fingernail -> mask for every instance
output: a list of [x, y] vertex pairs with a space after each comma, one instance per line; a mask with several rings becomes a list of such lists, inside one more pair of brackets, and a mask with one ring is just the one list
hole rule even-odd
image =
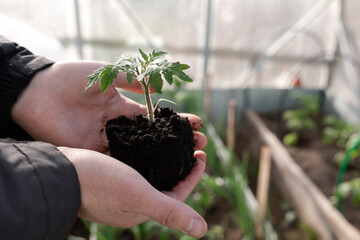
[[203, 125], [202, 121], [198, 121], [200, 122], [194, 122], [192, 123], [192, 127], [194, 130], [198, 130], [202, 129]]
[[198, 155], [200, 156], [196, 156], [196, 159], [200, 160], [204, 162], [206, 162], [207, 158], [208, 157], [204, 154], [199, 155], [201, 154]]
[[201, 237], [204, 233], [205, 227], [203, 223], [204, 222], [197, 218], [192, 218], [189, 224], [185, 230], [182, 232], [193, 237]]
[[194, 140], [195, 146], [197, 144], [199, 136], [196, 134], [194, 134]]

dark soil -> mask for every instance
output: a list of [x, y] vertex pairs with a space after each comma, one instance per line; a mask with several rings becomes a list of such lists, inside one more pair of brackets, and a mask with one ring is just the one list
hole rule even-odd
[[[206, 210], [204, 217], [208, 225], [210, 231], [217, 226], [221, 226], [224, 231], [222, 236], [217, 237], [215, 236], [216, 239], [231, 240], [236, 240], [241, 239], [245, 235], [234, 220], [234, 210], [227, 200], [221, 198], [217, 198], [209, 209]], [[209, 237], [203, 237], [202, 240], [209, 240]]]
[[122, 116], [109, 120], [106, 125], [106, 132], [109, 142], [110, 155], [135, 169], [157, 189], [161, 191], [166, 190], [170, 190], [188, 175], [197, 160], [193, 157], [195, 144], [192, 129], [189, 120], [181, 117], [168, 108], [160, 108], [155, 114], [155, 120], [153, 124], [149, 125], [148, 119], [141, 115], [137, 115], [136, 119], [132, 119]]

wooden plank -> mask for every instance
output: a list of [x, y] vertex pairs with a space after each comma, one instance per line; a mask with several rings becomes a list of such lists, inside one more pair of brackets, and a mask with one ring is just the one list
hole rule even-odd
[[342, 214], [334, 208], [329, 201], [317, 187], [294, 161], [287, 150], [275, 135], [270, 131], [256, 114], [250, 110], [245, 110], [244, 115], [248, 131], [251, 127], [262, 142], [268, 145], [272, 155], [273, 163], [273, 167], [278, 173], [273, 175], [277, 184], [284, 195], [290, 202], [297, 212], [300, 218], [309, 224], [309, 226], [315, 230], [321, 239], [326, 239], [356, 240], [360, 239], [360, 232], [344, 218]]
[[232, 152], [234, 148], [235, 139], [236, 127], [236, 113], [237, 103], [236, 99], [231, 99], [228, 104], [227, 126], [227, 146]]
[[211, 113], [211, 74], [209, 73], [207, 73], [205, 77], [204, 95], [203, 98], [204, 96], [203, 102], [204, 100], [204, 109], [206, 116], [208, 116], [210, 119]]
[[258, 239], [263, 239], [263, 233], [262, 224], [265, 219], [267, 205], [268, 195], [268, 191], [270, 178], [271, 164], [271, 153], [269, 147], [266, 145], [262, 145], [260, 149], [260, 158], [258, 178], [257, 185], [257, 191], [256, 195], [258, 202], [258, 214], [259, 219], [258, 223], [256, 227], [256, 234]]

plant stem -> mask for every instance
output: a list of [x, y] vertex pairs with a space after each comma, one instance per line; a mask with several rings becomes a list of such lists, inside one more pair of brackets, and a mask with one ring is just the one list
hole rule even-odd
[[147, 110], [148, 115], [149, 125], [151, 125], [154, 121], [154, 109], [152, 103], [151, 96], [150, 98], [150, 93], [149, 84], [146, 84], [145, 81], [141, 81], [141, 83], [143, 90], [145, 98]]

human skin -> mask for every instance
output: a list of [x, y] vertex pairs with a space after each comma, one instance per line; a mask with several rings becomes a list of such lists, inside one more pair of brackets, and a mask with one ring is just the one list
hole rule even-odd
[[[89, 61], [79, 61], [77, 62], [70, 62], [56, 63], [52, 66], [36, 74], [29, 85], [21, 95], [12, 109], [12, 118], [35, 139], [51, 143], [58, 146], [65, 146], [95, 150], [104, 153], [108, 153], [108, 147], [106, 135], [104, 130], [106, 121], [119, 115], [124, 115], [130, 117], [134, 117], [138, 114], [146, 114], [146, 110], [145, 106], [125, 97], [118, 92], [115, 87], [121, 88], [133, 92], [142, 93], [141, 87], [138, 81], [132, 81], [131, 85], [128, 84], [125, 73], [120, 73], [115, 80], [113, 85], [106, 92], [102, 94], [99, 86], [90, 88], [86, 93], [82, 93], [87, 82], [87, 75], [106, 63]], [[195, 144], [195, 149], [203, 149], [207, 142], [206, 138], [201, 132], [194, 132]], [[202, 122], [199, 117], [191, 114], [180, 114], [181, 116], [188, 117], [192, 125], [194, 130], [199, 130], [202, 126]]]
[[74, 165], [78, 175], [81, 191], [81, 205], [78, 216], [89, 221], [105, 224], [117, 227], [128, 228], [152, 219], [167, 227], [177, 230], [193, 237], [201, 237], [206, 233], [207, 225], [204, 219], [194, 210], [183, 202], [194, 188], [200, 179], [206, 164], [206, 155], [201, 151], [196, 151], [194, 156], [197, 160], [197, 162], [187, 178], [178, 184], [172, 191], [166, 192], [161, 192], [152, 187], [139, 173], [127, 165], [119, 161], [104, 154], [89, 150], [57, 147]]
[[[198, 182], [205, 168], [206, 154], [202, 151], [196, 151], [195, 156], [197, 162], [188, 177], [177, 185], [171, 192], [159, 192], [150, 185], [143, 177], [130, 167], [108, 156], [109, 155], [108, 144], [104, 130], [106, 121], [119, 115], [134, 117], [138, 114], [146, 114], [145, 106], [123, 96], [117, 91], [115, 87], [138, 93], [143, 93], [140, 84], [134, 80], [130, 86], [124, 73], [120, 73], [110, 88], [102, 95], [99, 85], [91, 88], [84, 94], [83, 89], [87, 82], [86, 76], [101, 66], [108, 63], [91, 61], [78, 61], [76, 62], [59, 62], [37, 73], [19, 97], [12, 109], [12, 119], [36, 140], [52, 143], [57, 146], [63, 146], [58, 148], [73, 164], [78, 174], [80, 184], [82, 201], [78, 216], [93, 221], [119, 227], [130, 227], [150, 219], [153, 219], [164, 225], [194, 237], [201, 237], [206, 233], [207, 225], [203, 218], [190, 207], [182, 203], [191, 192]], [[196, 131], [201, 129], [203, 123], [199, 117], [191, 114], [179, 114], [188, 118], [194, 131], [195, 149], [200, 150], [206, 146], [207, 140], [203, 134]]]

